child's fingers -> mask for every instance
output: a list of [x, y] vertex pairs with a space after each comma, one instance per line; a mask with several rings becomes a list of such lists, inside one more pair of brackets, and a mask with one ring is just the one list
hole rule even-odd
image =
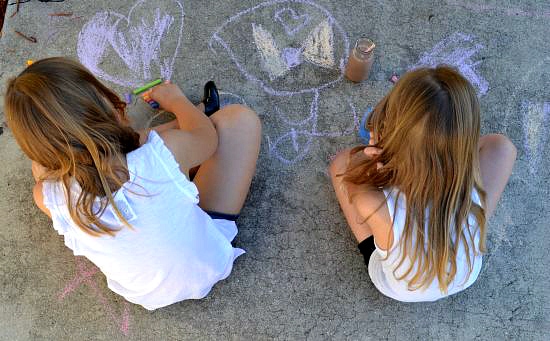
[[374, 157], [378, 156], [382, 151], [382, 149], [370, 146], [367, 146], [363, 151], [365, 155], [371, 158]]

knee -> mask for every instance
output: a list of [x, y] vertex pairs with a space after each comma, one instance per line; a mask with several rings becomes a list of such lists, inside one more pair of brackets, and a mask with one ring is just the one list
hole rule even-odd
[[517, 156], [517, 149], [511, 140], [507, 136], [500, 134], [490, 134], [482, 137], [483, 141], [483, 147], [481, 148], [486, 148], [508, 159], [515, 160]]
[[219, 112], [212, 116], [213, 121], [218, 129], [229, 130], [237, 130], [246, 132], [248, 134], [261, 134], [261, 122], [257, 114], [247, 106], [239, 104], [233, 104], [222, 108]]

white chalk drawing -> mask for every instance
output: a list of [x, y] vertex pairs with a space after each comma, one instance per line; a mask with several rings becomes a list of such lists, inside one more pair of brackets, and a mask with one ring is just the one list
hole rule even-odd
[[451, 65], [457, 68], [461, 73], [465, 77], [477, 88], [479, 96], [483, 96], [488, 92], [489, 86], [488, 82], [477, 72], [476, 68], [481, 62], [481, 60], [473, 61], [472, 57], [485, 47], [481, 44], [476, 42], [475, 36], [456, 32], [435, 45], [430, 52], [423, 54], [418, 62], [409, 68], [412, 69], [424, 66], [435, 67], [436, 65], [443, 64]]
[[[358, 121], [355, 109], [348, 98], [348, 102], [353, 119], [349, 127], [338, 132], [321, 130], [318, 126], [319, 110], [319, 101], [323, 91], [341, 81], [343, 77], [343, 68], [348, 56], [349, 42], [347, 35], [340, 25], [326, 9], [311, 1], [305, 0], [275, 0], [265, 2], [238, 13], [227, 20], [215, 31], [210, 40], [209, 45], [213, 52], [217, 53], [216, 47], [221, 47], [246, 80], [256, 83], [267, 95], [275, 97], [312, 96], [309, 113], [306, 118], [292, 120], [275, 104], [271, 113], [281, 119], [287, 130], [279, 136], [266, 135], [270, 154], [285, 164], [291, 165], [303, 159], [308, 153], [315, 138], [342, 136], [353, 134], [358, 126]], [[261, 70], [257, 71], [256, 65], [261, 65]], [[313, 74], [316, 77], [305, 77]]]
[[[135, 87], [160, 76], [164, 79], [170, 79], [172, 74], [175, 60], [179, 50], [183, 29], [184, 12], [182, 2], [178, 0], [162, 0], [169, 3], [163, 7], [157, 2], [141, 0], [133, 5], [126, 16], [112, 11], [99, 12], [83, 26], [79, 34], [77, 48], [77, 53], [81, 62], [96, 75], [104, 79], [123, 86]], [[150, 13], [147, 17], [136, 13]], [[171, 14], [166, 10], [158, 7], [170, 8]], [[107, 65], [103, 63], [108, 60], [112, 62]]]
[[243, 97], [226, 91], [219, 91], [220, 99], [220, 107], [223, 107], [232, 104], [240, 104], [247, 105], [247, 103]]
[[520, 143], [523, 145], [517, 149], [524, 150], [528, 166], [529, 175], [537, 175], [543, 165], [543, 149], [548, 148], [550, 129], [549, 106], [550, 101], [546, 98], [542, 98], [537, 94], [532, 94], [530, 99], [525, 98], [525, 89], [532, 88], [532, 84], [541, 84], [548, 75], [550, 68], [550, 56], [542, 58], [529, 65], [527, 71], [518, 76], [514, 76], [514, 85], [511, 92], [506, 98], [505, 111], [502, 119], [504, 132], [509, 136], [515, 136], [518, 128], [516, 125], [509, 126], [509, 122], [520, 121], [521, 125], [522, 137]]
[[258, 49], [262, 57], [263, 65], [272, 80], [285, 74], [290, 69], [291, 65], [288, 65], [282, 57], [280, 50], [277, 46], [276, 43], [270, 33], [264, 30], [260, 25], [252, 24], [253, 28], [253, 36]]
[[293, 68], [298, 66], [305, 61], [315, 64], [322, 67], [331, 68], [335, 66], [333, 46], [333, 34], [332, 27], [328, 21], [323, 21], [309, 34], [300, 48], [286, 47], [282, 50], [278, 48], [273, 36], [260, 25], [253, 23], [252, 28], [254, 40], [258, 50], [262, 56], [263, 66], [273, 80], [284, 75]]
[[542, 161], [543, 149], [546, 147], [549, 140], [550, 124], [550, 102], [532, 102], [527, 100], [521, 101], [521, 112], [523, 116], [522, 124], [524, 140], [523, 142], [525, 151], [529, 165], [529, 173], [533, 175], [537, 174], [537, 170]]

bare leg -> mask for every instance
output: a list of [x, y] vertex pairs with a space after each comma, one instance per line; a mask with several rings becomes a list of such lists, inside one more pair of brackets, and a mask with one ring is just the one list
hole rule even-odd
[[486, 203], [486, 217], [491, 216], [494, 211], [511, 174], [517, 154], [517, 150], [510, 140], [506, 136], [498, 134], [489, 134], [481, 137], [479, 143], [479, 153], [480, 169], [483, 187], [487, 194]]
[[350, 203], [346, 187], [347, 185], [343, 183], [342, 178], [336, 176], [345, 172], [350, 154], [350, 149], [346, 149], [338, 153], [330, 165], [329, 170], [334, 189], [341, 208], [352, 232], [359, 243], [372, 235], [371, 229], [357, 211], [355, 207]]
[[210, 117], [216, 128], [219, 140], [218, 148], [214, 155], [200, 166], [193, 180], [198, 188], [200, 197], [200, 206], [205, 210], [228, 214], [238, 214], [244, 204], [256, 167], [256, 162], [258, 157], [261, 139], [261, 123], [256, 114], [250, 109], [242, 105], [228, 105], [219, 110]]

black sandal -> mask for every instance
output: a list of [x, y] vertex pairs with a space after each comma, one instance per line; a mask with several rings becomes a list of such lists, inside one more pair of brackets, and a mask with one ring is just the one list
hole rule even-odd
[[215, 84], [213, 81], [208, 81], [204, 86], [204, 92], [202, 101], [201, 101], [204, 105], [204, 112], [208, 117], [220, 109], [219, 93]]

